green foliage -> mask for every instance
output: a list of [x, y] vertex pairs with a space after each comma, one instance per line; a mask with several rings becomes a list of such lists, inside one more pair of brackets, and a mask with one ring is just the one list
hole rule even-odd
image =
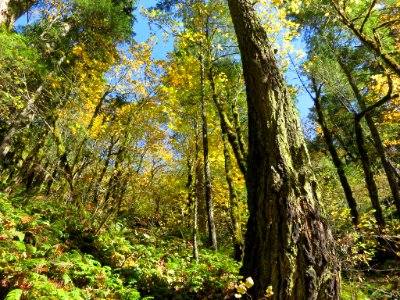
[[44, 68], [39, 59], [39, 55], [37, 51], [31, 47], [25, 37], [19, 34], [0, 29], [0, 42], [1, 40], [0, 55], [0, 114], [2, 121], [0, 121], [0, 132], [9, 120], [14, 118], [14, 113], [15, 109], [19, 110], [25, 106], [26, 102], [26, 94], [30, 92], [27, 87], [28, 83], [32, 83], [41, 78]]
[[123, 222], [116, 220], [102, 229], [98, 235], [89, 240], [81, 227], [71, 228], [68, 215], [51, 202], [47, 202], [42, 198], [36, 198], [36, 204], [20, 205], [21, 198], [10, 198], [5, 194], [0, 194], [0, 265], [0, 274], [2, 278], [2, 286], [9, 290], [8, 297], [16, 297], [21, 293], [25, 299], [37, 299], [43, 297], [51, 299], [138, 299], [149, 296], [159, 299], [173, 298], [178, 299], [190, 299], [198, 295], [211, 295], [215, 298], [221, 298], [225, 294], [233, 292], [239, 265], [223, 253], [215, 253], [205, 249], [201, 250], [199, 263], [193, 262], [191, 256], [192, 248], [190, 242], [181, 238], [174, 238], [159, 229], [130, 228]]
[[25, 72], [30, 72], [38, 70], [40, 66], [37, 65], [38, 54], [35, 49], [29, 47], [28, 43], [23, 35], [16, 33], [7, 31], [0, 29], [0, 39], [2, 43], [2, 47], [0, 47], [0, 68], [3, 72], [11, 70], [25, 70]]
[[[208, 1], [206, 5], [181, 1], [160, 1], [176, 5], [170, 12], [144, 11], [156, 25], [175, 35], [175, 50], [165, 62], [152, 59], [155, 40], [140, 44], [133, 40], [132, 24], [135, 0], [61, 0], [57, 1], [40, 1], [36, 20], [14, 32], [0, 29], [0, 142], [13, 124], [18, 126], [10, 152], [0, 166], [1, 189], [8, 194], [0, 194], [0, 298], [15, 299], [180, 299], [206, 298], [219, 299], [247, 293], [246, 281], [238, 275], [239, 264], [228, 257], [232, 251], [232, 230], [229, 217], [228, 188], [226, 184], [219, 112], [212, 102], [211, 77], [215, 82], [215, 93], [232, 132], [242, 133], [247, 140], [247, 110], [241, 66], [237, 53], [236, 42], [225, 1]], [[313, 133], [309, 147], [320, 188], [322, 205], [337, 242], [337, 252], [343, 268], [343, 299], [379, 299], [400, 297], [396, 291], [396, 274], [386, 275], [386, 269], [398, 269], [398, 265], [386, 265], [385, 260], [400, 258], [399, 245], [400, 228], [394, 207], [390, 202], [384, 212], [388, 223], [385, 229], [379, 228], [374, 220], [354, 139], [353, 117], [349, 110], [360, 111], [360, 107], [336, 57], [340, 57], [353, 74], [369, 105], [386, 93], [387, 85], [379, 59], [341, 24], [328, 0], [296, 1], [276, 0], [272, 5], [302, 6], [291, 17], [302, 24], [308, 53], [303, 75], [312, 75], [321, 88], [322, 108], [356, 200], [361, 223], [354, 229], [336, 170], [329, 156], [320, 130]], [[206, 210], [202, 196], [202, 160], [195, 161], [194, 149], [202, 156], [198, 100], [200, 96], [199, 50], [206, 56], [205, 94], [208, 101], [210, 152], [215, 210], [220, 252], [211, 252], [201, 243], [207, 240]], [[388, 21], [393, 22], [376, 29], [376, 36], [385, 51], [395, 53], [398, 45], [398, 0], [384, 1], [388, 9], [374, 9], [364, 27], [365, 34], [373, 36], [375, 27]], [[373, 114], [390, 159], [399, 167], [398, 122], [384, 125], [386, 106]], [[197, 264], [192, 259], [193, 198], [198, 196], [200, 260]], [[369, 2], [353, 0], [342, 3], [346, 14], [360, 27]], [[377, 158], [372, 163], [381, 199], [390, 199], [390, 191]], [[235, 163], [233, 179], [240, 195], [239, 209], [246, 215], [246, 192], [244, 179]], [[372, 159], [378, 154], [366, 133], [367, 151]], [[35, 100], [25, 119], [17, 119], [30, 100]], [[370, 273], [380, 268], [385, 275], [380, 279]], [[399, 79], [393, 75], [394, 93], [398, 93]], [[393, 110], [398, 113], [398, 102], [392, 102]], [[199, 29], [207, 24], [207, 35]], [[275, 292], [267, 289], [266, 296]], [[34, 96], [40, 86], [41, 92]]]
[[[99, 25], [100, 32], [117, 41], [126, 41], [132, 36], [132, 27], [134, 20], [133, 13], [135, 0], [120, 0], [116, 1], [108, 0], [73, 0], [73, 6], [77, 9], [78, 13], [75, 17], [78, 22], [89, 22], [94, 28]], [[98, 23], [94, 22], [95, 18], [100, 21]]]
[[20, 289], [15, 289], [11, 291], [6, 295], [5, 300], [17, 300], [21, 299], [21, 298], [23, 291]]
[[[0, 202], [0, 226], [2, 233], [0, 237], [0, 273], [2, 277], [2, 285], [8, 288], [17, 287], [24, 292], [24, 296], [28, 299], [37, 299], [41, 297], [48, 297], [52, 299], [80, 299], [85, 298], [118, 299], [123, 296], [127, 299], [139, 299], [139, 294], [134, 287], [124, 285], [117, 272], [108, 266], [104, 266], [90, 255], [69, 247], [70, 242], [64, 232], [66, 225], [66, 220], [60, 219], [56, 222], [52, 223], [56, 218], [60, 218], [59, 211], [52, 209], [52, 205], [40, 203], [36, 206], [16, 207], [2, 194]], [[42, 213], [33, 213], [40, 210]]]

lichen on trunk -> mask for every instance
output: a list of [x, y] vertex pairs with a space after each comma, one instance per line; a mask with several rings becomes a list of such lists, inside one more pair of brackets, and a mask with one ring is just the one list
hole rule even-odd
[[333, 237], [320, 212], [316, 190], [316, 185], [310, 165], [308, 154], [300, 127], [297, 113], [265, 33], [251, 3], [245, 0], [228, 0], [229, 5], [240, 49], [246, 86], [248, 109], [249, 142], [246, 181], [248, 193], [249, 219], [247, 228], [243, 266], [241, 272], [245, 277], [251, 276], [256, 284], [249, 290], [254, 300], [263, 297], [267, 287], [271, 284], [274, 292], [273, 299], [337, 299], [339, 295], [339, 266], [335, 258]]

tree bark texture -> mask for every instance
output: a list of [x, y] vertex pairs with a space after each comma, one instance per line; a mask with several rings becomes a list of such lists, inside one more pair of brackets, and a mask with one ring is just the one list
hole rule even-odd
[[356, 225], [359, 223], [359, 215], [357, 209], [357, 204], [353, 196], [353, 194], [345, 173], [341, 159], [340, 159], [335, 147], [332, 135], [326, 123], [325, 117], [322, 110], [320, 96], [318, 91], [314, 99], [314, 104], [317, 112], [318, 118], [318, 122], [322, 129], [324, 138], [336, 169], [342, 186], [343, 188], [348, 205], [349, 206], [353, 224]]
[[251, 3], [245, 0], [228, 0], [229, 6], [240, 48], [247, 94], [248, 109], [249, 143], [246, 182], [248, 193], [249, 218], [246, 235], [244, 260], [241, 272], [244, 277], [252, 276], [255, 284], [249, 291], [253, 299], [263, 298], [267, 286], [272, 285], [274, 294], [270, 299], [339, 299], [339, 266], [335, 257], [333, 236], [321, 215], [316, 192], [316, 186], [303, 136], [300, 127], [297, 113], [288, 93], [287, 88], [266, 35]]

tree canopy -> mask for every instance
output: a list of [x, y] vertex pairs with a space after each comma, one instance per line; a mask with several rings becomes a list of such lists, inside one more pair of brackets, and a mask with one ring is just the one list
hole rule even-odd
[[[141, 1], [137, 0], [48, 0], [30, 1], [8, 0], [0, 4], [0, 299], [283, 299], [397, 299], [400, 261], [400, 173], [399, 138], [400, 73], [399, 0], [310, 0], [306, 1], [178, 0]], [[307, 96], [313, 102], [310, 112], [300, 120], [297, 108]], [[147, 23], [151, 26], [149, 36], [139, 40], [136, 35]], [[167, 52], [162, 36], [171, 46]]]

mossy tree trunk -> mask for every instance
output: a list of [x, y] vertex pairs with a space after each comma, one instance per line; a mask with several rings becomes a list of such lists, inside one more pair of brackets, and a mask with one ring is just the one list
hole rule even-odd
[[235, 186], [233, 175], [232, 160], [229, 151], [229, 143], [227, 135], [225, 128], [222, 128], [223, 142], [224, 149], [225, 169], [226, 180], [228, 184], [229, 192], [229, 210], [230, 216], [234, 250], [234, 259], [238, 261], [242, 261], [243, 249], [243, 243], [241, 223], [241, 215], [238, 196]]
[[[211, 88], [212, 96], [214, 102], [219, 108], [220, 122], [222, 134], [225, 168], [225, 177], [228, 185], [229, 193], [229, 210], [231, 223], [230, 224], [230, 228], [232, 233], [234, 250], [234, 259], [238, 261], [242, 261], [243, 249], [243, 241], [241, 223], [241, 214], [239, 206], [238, 194], [235, 187], [232, 163], [229, 147], [231, 145], [229, 141], [229, 130], [233, 131], [233, 127], [229, 128], [230, 124], [226, 112], [224, 112], [218, 96], [216, 90], [212, 68], [209, 68], [209, 80]], [[236, 135], [238, 128], [236, 128], [235, 132], [236, 137], [238, 142], [238, 135]], [[237, 142], [237, 148], [240, 151], [239, 143]], [[243, 158], [243, 166], [245, 162]], [[239, 160], [238, 163], [240, 165]]]
[[253, 299], [258, 299], [264, 296], [266, 288], [271, 284], [274, 294], [271, 299], [339, 299], [339, 267], [335, 257], [333, 237], [321, 215], [316, 192], [316, 185], [311, 168], [308, 154], [300, 127], [296, 110], [290, 96], [274, 55], [261, 24], [251, 3], [245, 0], [228, 0], [229, 5], [240, 49], [246, 85], [248, 108], [249, 142], [246, 182], [248, 194], [249, 218], [245, 242], [245, 251], [243, 265], [241, 272], [245, 277], [251, 276], [255, 284], [249, 291]]

